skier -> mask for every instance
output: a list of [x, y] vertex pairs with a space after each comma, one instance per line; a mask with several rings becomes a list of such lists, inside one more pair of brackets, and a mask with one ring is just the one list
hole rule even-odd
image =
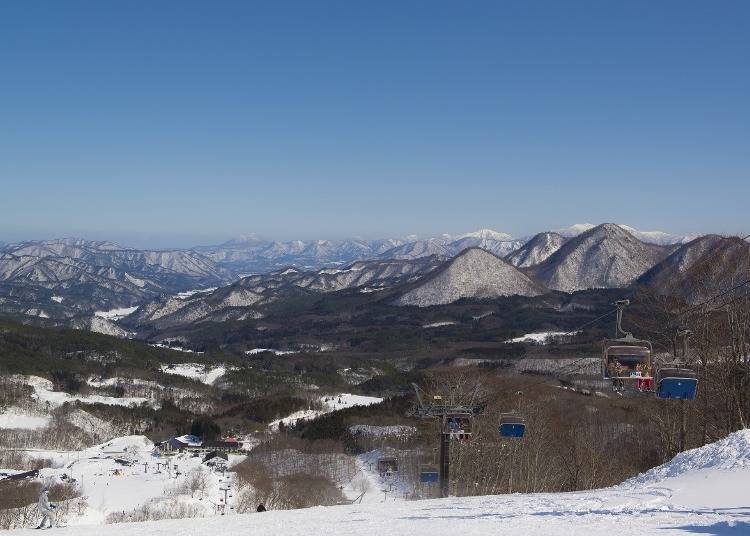
[[[57, 507], [57, 505], [49, 502], [48, 492], [48, 488], [44, 487], [39, 497], [38, 504], [39, 509], [43, 516], [43, 518], [40, 524], [37, 528], [40, 529], [50, 528], [54, 527], [56, 519], [56, 515], [54, 511]], [[48, 526], [44, 525], [48, 524]]]

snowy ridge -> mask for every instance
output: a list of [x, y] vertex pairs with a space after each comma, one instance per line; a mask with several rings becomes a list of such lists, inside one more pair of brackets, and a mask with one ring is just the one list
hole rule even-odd
[[515, 266], [520, 268], [535, 265], [545, 260], [559, 249], [566, 240], [561, 234], [550, 232], [544, 232], [536, 235], [524, 245], [506, 257], [506, 260]]
[[661, 482], [665, 479], [679, 477], [697, 471], [712, 469], [726, 471], [730, 471], [738, 469], [750, 469], [750, 429], [745, 429], [736, 432], [714, 443], [680, 453], [669, 462], [644, 473], [625, 482], [622, 486], [651, 484]]

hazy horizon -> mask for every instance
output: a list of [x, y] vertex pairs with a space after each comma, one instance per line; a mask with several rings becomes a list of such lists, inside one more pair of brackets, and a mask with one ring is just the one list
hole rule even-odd
[[[174, 235], [155, 232], [135, 235], [131, 233], [114, 231], [82, 231], [65, 234], [45, 234], [40, 231], [32, 232], [27, 235], [20, 233], [8, 233], [7, 236], [0, 235], [0, 243], [15, 243], [29, 241], [74, 238], [98, 241], [111, 241], [126, 247], [139, 248], [176, 249], [215, 245], [246, 236], [253, 235], [262, 240], [283, 242], [293, 240], [339, 240], [354, 239], [371, 240], [395, 238], [403, 239], [412, 238], [437, 238], [445, 235], [454, 237], [484, 229], [510, 234], [513, 239], [529, 238], [538, 233], [548, 231], [560, 231], [579, 224], [589, 224], [596, 225], [615, 222], [601, 222], [581, 221], [546, 229], [540, 229], [518, 234], [511, 233], [502, 228], [487, 226], [457, 231], [437, 231], [430, 233], [411, 233], [407, 232], [393, 235], [380, 234], [364, 235], [353, 235], [341, 234], [333, 236], [325, 236], [309, 235], [303, 232], [299, 235], [283, 236], [264, 235], [250, 232], [243, 233], [208, 235]], [[620, 221], [619, 225], [626, 225], [642, 232], [657, 231], [679, 236], [701, 235], [706, 234], [741, 235], [747, 233], [735, 232], [722, 232], [711, 229], [697, 232], [674, 232], [669, 229], [650, 229], [642, 228]]]

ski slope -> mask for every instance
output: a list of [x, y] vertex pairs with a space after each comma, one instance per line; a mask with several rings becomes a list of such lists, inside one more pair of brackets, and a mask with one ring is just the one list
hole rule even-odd
[[176, 364], [162, 365], [160, 368], [164, 373], [177, 375], [197, 380], [208, 385], [213, 385], [230, 370], [224, 366], [208, 367], [202, 364], [196, 363], [184, 363], [180, 364]]
[[281, 419], [276, 420], [269, 423], [270, 430], [278, 430], [280, 422], [287, 426], [293, 426], [299, 421], [312, 419], [331, 412], [356, 406], [368, 406], [382, 402], [383, 398], [344, 393], [333, 395], [326, 395], [319, 398], [322, 409], [318, 410], [308, 409], [295, 412]]
[[[223, 536], [227, 534], [251, 534], [255, 536], [328, 536], [332, 535], [365, 536], [407, 535], [416, 536], [544, 535], [596, 535], [619, 536], [651, 533], [666, 536], [679, 534], [750, 535], [750, 430], [743, 430], [713, 444], [681, 454], [669, 463], [612, 488], [570, 493], [522, 494], [412, 501], [363, 502], [362, 504], [252, 514], [112, 525], [105, 527], [107, 536]], [[102, 526], [74, 526], [55, 529], [55, 534], [74, 536], [98, 536], [104, 532]], [[30, 530], [21, 530], [12, 534], [37, 534]]]

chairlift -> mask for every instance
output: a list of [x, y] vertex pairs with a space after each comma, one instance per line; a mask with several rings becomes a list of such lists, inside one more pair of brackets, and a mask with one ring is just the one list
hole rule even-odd
[[675, 399], [694, 400], [696, 396], [698, 379], [696, 374], [693, 370], [684, 368], [660, 368], [657, 373], [657, 397], [664, 399]]
[[525, 433], [526, 425], [525, 418], [521, 415], [517, 413], [506, 413], [501, 415], [499, 427], [499, 436], [506, 438], [523, 438]]
[[467, 412], [465, 413], [450, 413], [445, 416], [443, 433], [449, 434], [451, 439], [456, 439], [462, 441], [467, 441], [472, 439], [472, 414]]
[[653, 391], [653, 347], [650, 341], [634, 338], [632, 333], [626, 332], [622, 329], [622, 314], [625, 307], [629, 304], [629, 300], [619, 300], [616, 304], [617, 308], [616, 339], [605, 340], [603, 344], [602, 373], [604, 380], [610, 380], [616, 390], [624, 390], [626, 386], [634, 388], [640, 391]]
[[398, 472], [398, 462], [397, 458], [393, 457], [380, 457], [377, 461], [377, 469], [381, 476], [388, 475]]
[[438, 465], [434, 464], [420, 464], [420, 482], [425, 483], [434, 483], [439, 482], [439, 470]]
[[664, 399], [671, 399], [694, 400], [696, 396], [698, 380], [696, 372], [693, 369], [686, 366], [690, 358], [688, 348], [688, 340], [692, 333], [690, 330], [681, 330], [677, 333], [683, 340], [683, 354], [681, 360], [675, 356], [674, 362], [659, 368], [657, 372], [657, 397]]

